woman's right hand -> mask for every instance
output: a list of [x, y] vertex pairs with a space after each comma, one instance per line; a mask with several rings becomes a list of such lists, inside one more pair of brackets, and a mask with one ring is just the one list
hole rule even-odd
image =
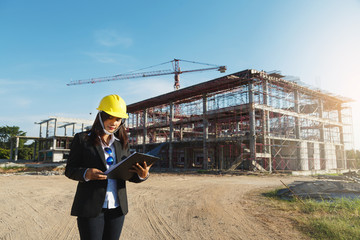
[[94, 168], [91, 168], [87, 169], [87, 171], [85, 175], [85, 178], [89, 180], [105, 180], [107, 179], [107, 175], [104, 174], [101, 170]]

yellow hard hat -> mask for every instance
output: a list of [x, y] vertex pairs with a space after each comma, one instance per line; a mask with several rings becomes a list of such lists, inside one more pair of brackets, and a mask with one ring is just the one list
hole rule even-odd
[[113, 94], [111, 95], [105, 96], [100, 102], [99, 106], [97, 109], [97, 110], [106, 112], [108, 114], [115, 117], [122, 118], [128, 118], [128, 114], [126, 113], [127, 109], [125, 101], [119, 96], [115, 94]]

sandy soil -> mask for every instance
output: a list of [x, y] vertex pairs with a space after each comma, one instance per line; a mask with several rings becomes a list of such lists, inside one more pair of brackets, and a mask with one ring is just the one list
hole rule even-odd
[[[308, 177], [272, 176], [220, 176], [198, 175], [151, 174], [150, 178], [145, 182], [138, 184], [128, 183], [129, 213], [126, 217], [123, 232], [121, 239], [190, 239], [255, 239], [309, 239], [298, 231], [292, 222], [284, 212], [272, 208], [260, 193], [283, 186], [280, 181], [289, 184], [297, 180], [302, 181], [313, 179]], [[0, 175], [0, 239], [79, 239], [75, 217], [70, 216], [70, 210], [77, 182], [68, 179], [64, 176], [12, 175]]]

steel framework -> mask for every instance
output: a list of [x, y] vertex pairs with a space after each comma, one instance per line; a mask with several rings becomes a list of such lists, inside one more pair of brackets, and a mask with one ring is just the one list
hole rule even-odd
[[265, 72], [250, 69], [239, 72], [132, 104], [128, 106], [129, 118], [127, 122], [131, 146], [135, 151], [146, 152], [164, 142], [168, 143], [162, 152], [162, 160], [158, 163], [158, 167], [171, 168], [175, 167], [194, 168], [234, 169], [238, 168], [269, 171], [298, 170], [304, 171], [311, 170], [345, 169], [351, 166], [352, 162], [347, 161], [345, 151], [347, 145], [352, 143], [352, 128], [351, 109], [347, 104], [351, 99], [334, 95], [318, 89], [314, 89], [298, 81], [290, 81], [277, 73], [271, 74]]

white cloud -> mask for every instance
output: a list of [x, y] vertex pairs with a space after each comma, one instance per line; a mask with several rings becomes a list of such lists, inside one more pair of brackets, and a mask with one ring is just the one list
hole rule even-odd
[[127, 56], [127, 55], [113, 53], [103, 52], [86, 52], [85, 54], [89, 56], [95, 60], [96, 61], [101, 63], [105, 63], [110, 64], [108, 63], [115, 64], [128, 64], [129, 62], [133, 62], [134, 60], [131, 56]]
[[94, 33], [96, 42], [103, 46], [110, 47], [118, 46], [122, 46], [126, 48], [130, 47], [133, 43], [132, 39], [128, 37], [124, 37], [120, 35], [117, 31], [113, 30], [99, 30]]

